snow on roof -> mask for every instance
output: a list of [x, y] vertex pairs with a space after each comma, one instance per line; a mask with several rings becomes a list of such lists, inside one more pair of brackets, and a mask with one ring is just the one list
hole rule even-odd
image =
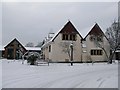
[[53, 41], [54, 39], [57, 35], [58, 33], [59, 35], [59, 33], [62, 29], [63, 27], [57, 31], [54, 35], [50, 41]]
[[95, 25], [97, 23], [92, 24], [94, 25], [88, 26], [88, 27], [83, 29], [80, 31], [79, 32], [84, 39], [86, 36], [91, 30]]
[[[53, 41], [55, 38], [59, 33], [68, 23], [68, 22], [62, 27], [60, 28], [62, 29], [60, 29], [55, 33], [53, 37], [50, 41]], [[75, 28], [78, 32], [80, 35], [81, 35], [78, 30], [72, 23], [73, 27], [75, 27]], [[70, 21], [69, 21], [70, 23], [72, 22]]]
[[38, 51], [42, 50], [41, 49], [40, 47], [25, 47], [26, 50]]
[[[94, 25], [88, 26], [88, 27], [81, 30], [78, 30], [78, 32], [84, 39], [92, 29], [97, 23], [92, 24]], [[42, 46], [43, 47], [47, 44], [48, 44], [54, 40], [55, 38], [59, 33], [65, 25], [55, 33], [53, 37]], [[100, 28], [101, 28], [101, 27], [100, 26]]]
[[4, 46], [0, 45], [0, 50], [4, 50]]

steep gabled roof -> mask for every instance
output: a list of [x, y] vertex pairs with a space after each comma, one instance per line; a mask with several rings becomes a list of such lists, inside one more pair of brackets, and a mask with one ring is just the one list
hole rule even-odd
[[24, 46], [15, 38], [16, 39], [14, 39], [8, 44], [3, 48], [6, 48], [12, 43], [15, 41], [19, 43], [22, 47], [23, 48], [26, 50]]
[[79, 31], [79, 32], [82, 36], [84, 39], [86, 36], [91, 30], [95, 25], [97, 23], [94, 23], [94, 24], [87, 27], [80, 30]]
[[75, 33], [79, 34], [79, 36], [83, 39], [79, 32], [77, 30], [71, 22], [72, 21], [68, 21], [64, 26], [62, 29], [61, 29], [56, 33], [55, 34], [52, 38], [53, 39], [51, 39], [43, 44], [41, 48], [47, 45], [55, 40], [57, 36], [61, 33]]
[[82, 36], [80, 34], [71, 22], [72, 21], [68, 21], [64, 26], [62, 29], [60, 29], [50, 41], [52, 41], [52, 43], [59, 34], [60, 33], [69, 33], [67, 34], [72, 33], [74, 34], [75, 33], [79, 34], [79, 35], [82, 39]]
[[106, 39], [108, 38], [106, 36], [97, 23], [95, 25], [94, 23], [94, 27], [93, 25], [89, 32], [84, 38], [85, 40], [87, 36], [92, 34], [97, 36], [98, 35], [102, 34], [103, 35], [107, 38]]

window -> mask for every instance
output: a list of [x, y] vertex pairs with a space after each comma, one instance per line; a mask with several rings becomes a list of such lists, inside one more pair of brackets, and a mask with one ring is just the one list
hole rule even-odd
[[62, 35], [62, 40], [65, 40], [65, 34]]
[[75, 41], [76, 39], [76, 34], [62, 34], [62, 40], [71, 40]]
[[91, 55], [94, 55], [94, 50], [91, 50]]
[[51, 52], [51, 44], [49, 47], [49, 52]]
[[63, 40], [68, 40], [68, 34], [63, 34], [62, 39]]
[[73, 34], [69, 36], [72, 38], [69, 39], [75, 41], [76, 40], [76, 36], [77, 35]]
[[91, 50], [91, 55], [102, 55], [102, 53], [103, 55], [102, 50]]
[[92, 34], [90, 37], [91, 42], [92, 41], [96, 40], [95, 39], [95, 38]]
[[87, 53], [87, 51], [85, 50], [81, 51], [84, 53]]
[[101, 35], [97, 36], [91, 35], [89, 39], [91, 40], [89, 41], [95, 41], [96, 40], [100, 42], [103, 42], [103, 36]]
[[103, 41], [103, 37], [101, 36], [102, 37], [97, 37], [97, 41], [102, 42]]
[[71, 34], [70, 36], [70, 40], [73, 40], [73, 36]]
[[66, 33], [65, 38], [65, 40], [68, 40], [68, 35]]

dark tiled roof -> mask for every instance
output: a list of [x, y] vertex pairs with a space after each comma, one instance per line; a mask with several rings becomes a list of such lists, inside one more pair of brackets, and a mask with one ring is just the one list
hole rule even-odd
[[3, 48], [6, 48], [12, 43], [15, 41], [19, 43], [22, 47], [22, 49], [23, 47], [25, 51], [26, 50], [24, 46], [15, 38], [16, 39], [14, 39], [8, 44]]
[[79, 34], [79, 35], [82, 39], [82, 36], [80, 34], [71, 22], [72, 21], [68, 21], [62, 29], [53, 37], [51, 41], [55, 41], [53, 40], [60, 34], [58, 33], [62, 33], [73, 34]]

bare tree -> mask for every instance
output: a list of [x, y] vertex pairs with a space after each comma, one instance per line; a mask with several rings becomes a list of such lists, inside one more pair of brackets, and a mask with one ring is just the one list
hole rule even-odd
[[73, 44], [73, 49], [72, 53], [75, 49], [74, 46], [75, 48], [75, 44], [74, 43], [69, 41], [68, 42], [64, 41], [66, 42], [61, 42], [60, 45], [61, 48], [62, 46], [62, 52], [66, 53], [68, 56], [70, 61], [71, 57], [71, 44]]
[[91, 62], [93, 66], [94, 62], [91, 57], [91, 55], [87, 55], [87, 57], [86, 55], [87, 60], [86, 62], [88, 66], [88, 62]]
[[[116, 51], [120, 46], [120, 27], [119, 22], [116, 21], [115, 20], [109, 28], [108, 27], [106, 31], [106, 35], [108, 39], [110, 44], [111, 54], [109, 58], [109, 63], [112, 63], [113, 56], [114, 56]], [[118, 19], [118, 21], [119, 21], [119, 20]]]
[[106, 50], [105, 47], [103, 39], [104, 35], [105, 34], [98, 34], [100, 35], [95, 35], [94, 37], [94, 41], [95, 45], [103, 50], [107, 58], [108, 61], [109, 59], [109, 55], [108, 55]]
[[66, 53], [68, 56], [70, 60], [70, 55], [71, 57], [70, 52], [70, 42], [61, 42], [60, 45], [62, 48], [62, 52]]
[[40, 47], [45, 43], [44, 39], [43, 41], [38, 43], [36, 46], [36, 47]]
[[29, 47], [34, 47], [34, 43], [30, 42], [29, 42], [24, 46]]

